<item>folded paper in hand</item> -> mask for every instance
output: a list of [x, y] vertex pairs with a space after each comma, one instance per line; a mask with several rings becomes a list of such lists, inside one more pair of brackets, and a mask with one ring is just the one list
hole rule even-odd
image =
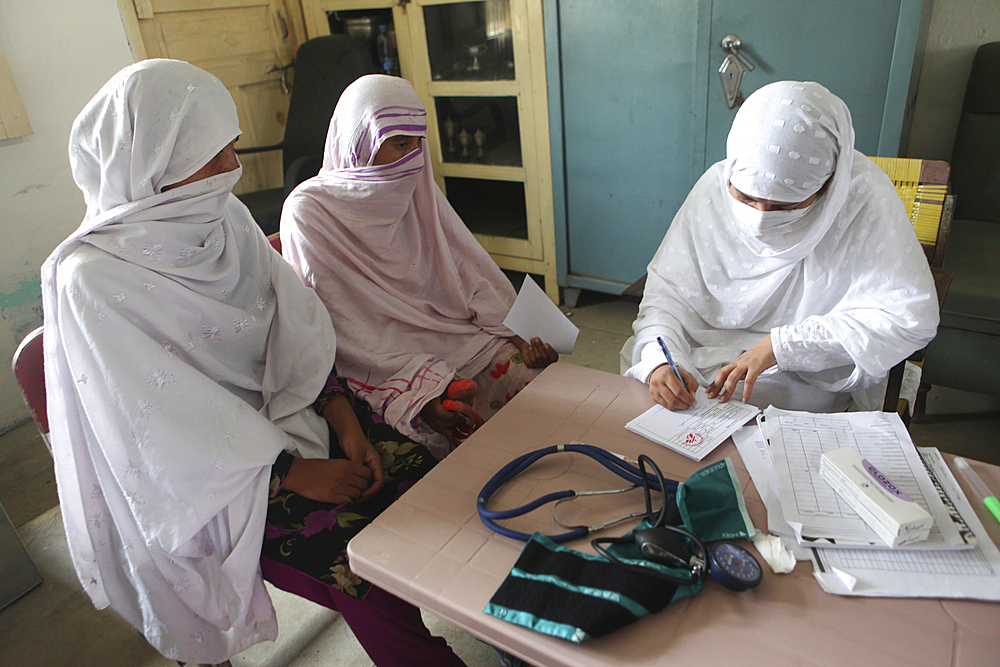
[[575, 345], [579, 330], [559, 309], [532, 279], [526, 274], [521, 289], [503, 324], [524, 340], [529, 342], [536, 337], [549, 344], [559, 354], [571, 354]]

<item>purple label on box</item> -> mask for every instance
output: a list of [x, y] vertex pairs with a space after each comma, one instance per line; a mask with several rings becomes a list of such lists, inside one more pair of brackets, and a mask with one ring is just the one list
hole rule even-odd
[[884, 488], [892, 495], [902, 500], [910, 502], [915, 502], [907, 494], [900, 489], [873, 465], [866, 459], [862, 459], [862, 463], [865, 470]]

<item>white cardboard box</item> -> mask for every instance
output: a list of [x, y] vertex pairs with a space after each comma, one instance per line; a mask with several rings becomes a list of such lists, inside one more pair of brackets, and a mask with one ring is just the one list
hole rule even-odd
[[821, 458], [820, 474], [838, 493], [891, 548], [925, 540], [933, 524], [931, 515], [899, 488], [873, 465], [852, 448], [845, 448], [832, 452], [824, 453]]

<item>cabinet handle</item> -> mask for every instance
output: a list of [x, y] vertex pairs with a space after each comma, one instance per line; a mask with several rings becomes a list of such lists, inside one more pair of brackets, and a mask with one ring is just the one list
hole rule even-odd
[[280, 10], [275, 12], [280, 23], [283, 33], [282, 39], [287, 39], [289, 35], [288, 27], [285, 18]]
[[722, 83], [727, 104], [730, 109], [742, 104], [744, 98], [740, 92], [740, 85], [745, 71], [752, 71], [755, 66], [740, 52], [741, 42], [740, 38], [734, 34], [728, 34], [720, 41], [720, 46], [727, 55], [719, 69], [719, 73]]

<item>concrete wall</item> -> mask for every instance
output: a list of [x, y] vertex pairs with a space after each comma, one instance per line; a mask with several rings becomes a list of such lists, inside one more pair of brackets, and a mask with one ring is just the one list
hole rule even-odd
[[81, 223], [85, 210], [82, 195], [72, 179], [67, 158], [67, 148], [70, 125], [83, 106], [114, 73], [133, 61], [116, 0], [20, 0], [0, 2], [0, 43], [34, 132], [26, 137], [0, 141], [0, 342], [0, 434], [29, 417], [8, 364], [22, 337], [42, 323], [39, 273], [40, 265], [56, 245]]
[[975, 50], [984, 43], [1000, 41], [1000, 3], [996, 0], [934, 0], [924, 59], [920, 75], [907, 154], [908, 157], [950, 160], [966, 84]]
[[[72, 180], [66, 155], [69, 129], [77, 113], [110, 76], [133, 60], [116, 0], [20, 0], [0, 3], [0, 43], [35, 133], [23, 138], [0, 141], [0, 219], [3, 240], [0, 244], [0, 355], [5, 365], [0, 371], [0, 434], [29, 418], [12, 376], [5, 368], [22, 337], [41, 323], [39, 267], [54, 247], [77, 226], [85, 213], [82, 196]], [[908, 153], [912, 157], [949, 159], [964, 89], [973, 54], [980, 44], [1000, 40], [1000, 4], [995, 0], [935, 0], [920, 80]]]

